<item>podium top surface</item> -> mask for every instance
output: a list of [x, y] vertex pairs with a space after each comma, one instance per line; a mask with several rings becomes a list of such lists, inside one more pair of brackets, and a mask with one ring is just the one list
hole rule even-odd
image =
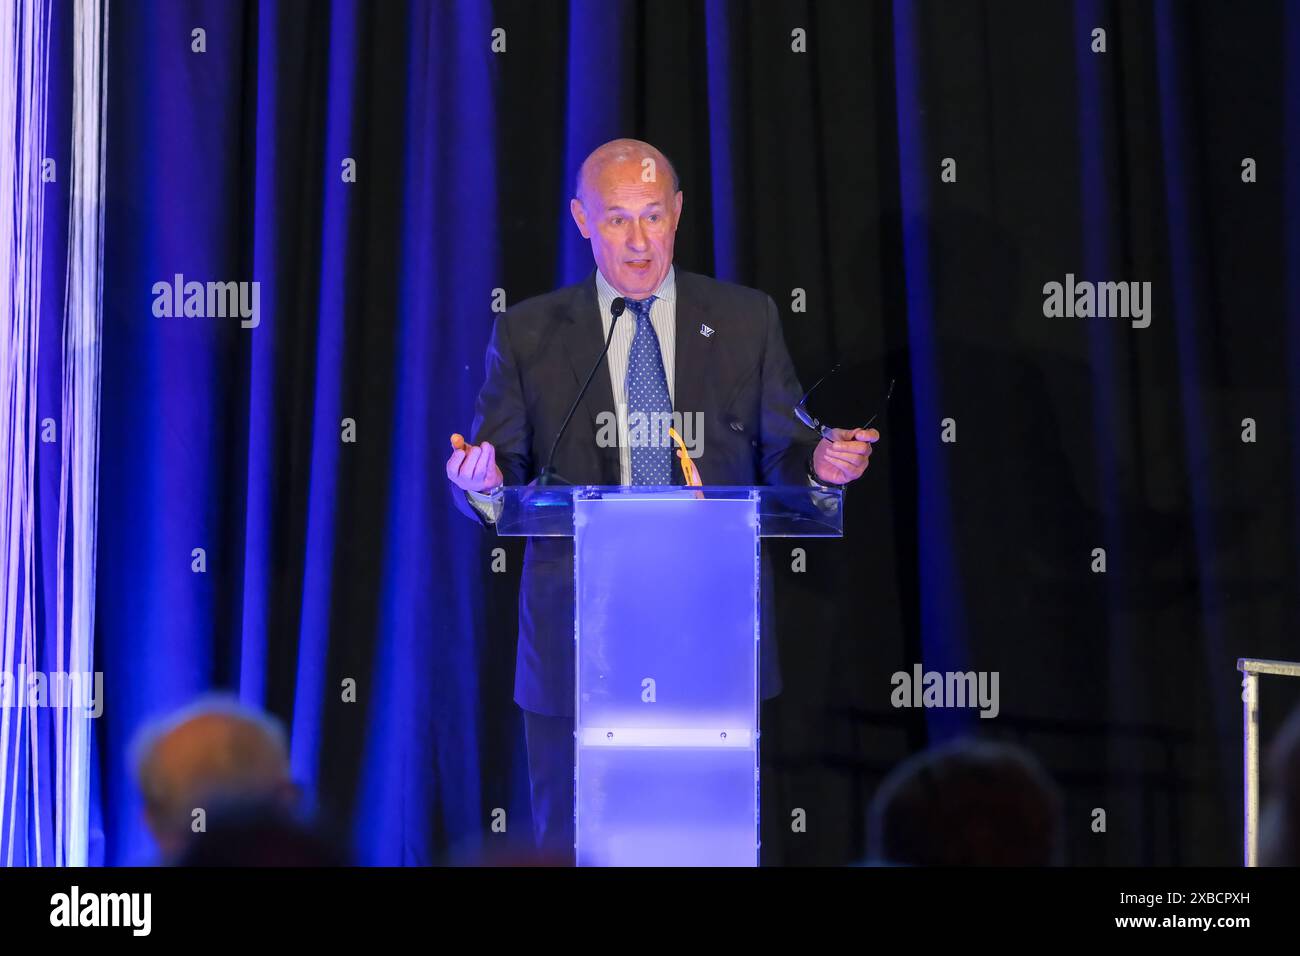
[[528, 485], [503, 488], [501, 511], [495, 525], [500, 536], [571, 537], [574, 533], [574, 509], [576, 501], [663, 501], [666, 507], [679, 507], [683, 502], [695, 507], [708, 507], [711, 501], [754, 501], [759, 537], [841, 537], [843, 532], [843, 490], [809, 486], [606, 486]]

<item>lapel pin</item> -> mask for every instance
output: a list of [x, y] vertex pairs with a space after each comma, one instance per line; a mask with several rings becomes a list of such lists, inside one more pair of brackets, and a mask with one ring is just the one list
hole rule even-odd
[[700, 333], [705, 337], [711, 337], [714, 332], [714, 330], [706, 324], [702, 324], [700, 328]]

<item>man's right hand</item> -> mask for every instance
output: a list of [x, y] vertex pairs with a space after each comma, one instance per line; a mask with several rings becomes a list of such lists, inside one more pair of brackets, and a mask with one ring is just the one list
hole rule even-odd
[[454, 450], [447, 461], [446, 468], [447, 477], [462, 490], [482, 493], [487, 493], [502, 485], [504, 480], [503, 475], [495, 461], [495, 450], [491, 443], [484, 441], [479, 446], [465, 445], [462, 449]]

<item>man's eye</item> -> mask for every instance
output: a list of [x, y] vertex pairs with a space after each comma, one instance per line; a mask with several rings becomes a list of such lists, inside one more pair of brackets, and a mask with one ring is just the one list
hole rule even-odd
[[654, 214], [647, 218], [652, 222], [658, 222], [660, 217], [656, 214]]
[[620, 217], [614, 217], [609, 221], [614, 225], [620, 225], [623, 223], [623, 219]]

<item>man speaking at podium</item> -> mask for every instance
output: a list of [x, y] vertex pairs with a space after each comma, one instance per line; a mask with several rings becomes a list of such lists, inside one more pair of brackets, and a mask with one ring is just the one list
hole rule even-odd
[[[679, 457], [663, 434], [633, 441], [628, 422], [698, 420], [703, 426], [691, 455], [704, 485], [844, 485], [864, 474], [877, 431], [835, 429], [833, 442], [799, 425], [792, 411], [802, 394], [772, 298], [759, 291], [673, 269], [673, 250], [684, 199], [675, 171], [660, 150], [639, 140], [619, 139], [600, 146], [582, 164], [569, 210], [583, 238], [590, 241], [596, 268], [583, 282], [521, 302], [497, 318], [486, 354], [486, 379], [478, 395], [470, 445], [454, 449], [445, 466], [460, 510], [489, 526], [499, 513], [501, 487], [527, 484], [544, 472], [576, 485], [662, 485], [683, 483]], [[574, 751], [573, 542], [571, 538], [529, 538], [521, 581], [515, 701], [524, 710], [535, 837], [540, 848], [570, 858], [573, 849]], [[760, 642], [761, 695], [768, 699], [781, 689], [773, 639]], [[771, 634], [770, 587], [764, 586], [763, 634]], [[618, 442], [602, 441], [602, 423], [618, 422]]]

